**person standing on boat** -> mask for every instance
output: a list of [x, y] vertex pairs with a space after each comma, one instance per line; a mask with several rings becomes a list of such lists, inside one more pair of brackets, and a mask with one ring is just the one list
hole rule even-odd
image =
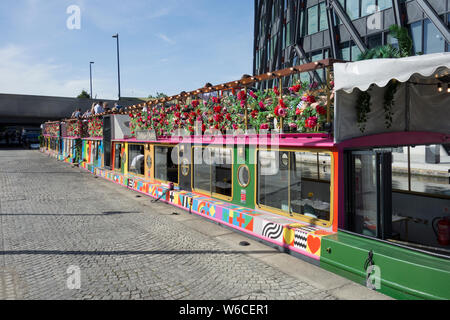
[[[209, 102], [210, 99], [212, 99], [212, 97], [218, 97], [218, 92], [216, 91], [212, 91], [208, 92], [202, 93], [198, 95], [199, 99], [203, 100], [205, 102]], [[211, 88], [214, 86], [210, 83], [206, 83], [204, 87], [205, 88]]]
[[101, 101], [100, 101], [95, 105], [94, 109], [94, 113], [97, 114], [103, 113], [105, 111], [102, 106], [103, 102]]

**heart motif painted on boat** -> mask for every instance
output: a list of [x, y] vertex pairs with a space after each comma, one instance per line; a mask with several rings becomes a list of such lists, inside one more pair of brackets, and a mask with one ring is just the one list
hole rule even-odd
[[315, 254], [320, 248], [321, 244], [321, 238], [317, 237], [316, 237], [309, 235], [307, 241], [308, 247], [311, 252], [311, 253]]

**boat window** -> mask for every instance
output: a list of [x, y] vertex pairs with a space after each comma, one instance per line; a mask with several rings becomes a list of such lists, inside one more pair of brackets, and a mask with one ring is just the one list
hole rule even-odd
[[211, 163], [211, 149], [198, 147], [199, 148], [194, 148], [194, 158], [193, 181], [193, 188], [197, 190], [204, 191], [211, 193], [211, 185], [210, 181], [211, 169], [210, 167]]
[[392, 148], [393, 159], [392, 178], [392, 187], [394, 191], [404, 191], [446, 197], [450, 197], [450, 145], [433, 145], [423, 146], [405, 146], [396, 148]]
[[155, 146], [155, 179], [163, 182], [167, 182], [178, 183], [178, 147], [168, 146]]
[[96, 152], [96, 147], [97, 143], [94, 141], [90, 141], [92, 142], [88, 142], [88, 144], [90, 152], [90, 163], [93, 164], [95, 160]]
[[414, 248], [442, 254], [450, 255], [448, 244], [439, 236], [438, 225], [440, 221], [444, 226], [447, 220], [450, 224], [450, 146], [446, 145], [401, 146], [394, 148], [384, 148], [346, 152], [345, 179], [346, 229], [361, 234], [389, 241]]
[[101, 158], [100, 154], [101, 152], [100, 153], [101, 149], [100, 151], [101, 146], [100, 142], [96, 142], [95, 152], [95, 156], [94, 158], [96, 162], [100, 159], [98, 158]]
[[[330, 221], [330, 181], [320, 181], [321, 176], [319, 172], [322, 166], [326, 168], [331, 166], [331, 157], [325, 153], [321, 154], [309, 152], [295, 152], [279, 150], [281, 151], [258, 151], [258, 205], [272, 209], [295, 218], [313, 220], [317, 220]], [[324, 160], [325, 164], [319, 164], [318, 159]], [[330, 174], [328, 171], [327, 175], [329, 180]]]
[[232, 198], [232, 149], [226, 148], [206, 147], [208, 148], [198, 147], [194, 147], [193, 186], [194, 190], [206, 192], [212, 195], [223, 196], [228, 198]]
[[232, 150], [227, 148], [212, 148], [214, 162], [212, 166], [212, 189], [213, 193], [221, 195], [228, 197], [232, 197]]
[[145, 171], [144, 158], [144, 146], [142, 145], [136, 145], [132, 144], [128, 146], [128, 171], [131, 173], [140, 175], [144, 175]]
[[114, 169], [117, 170], [121, 170], [122, 160], [121, 158], [122, 154], [122, 145], [119, 143], [115, 143], [114, 146]]

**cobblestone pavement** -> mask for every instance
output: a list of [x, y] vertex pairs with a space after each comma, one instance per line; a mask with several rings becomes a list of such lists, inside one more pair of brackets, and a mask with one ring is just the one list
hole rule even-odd
[[[172, 216], [175, 209], [165, 204], [150, 204], [149, 199], [118, 186], [48, 157], [36, 151], [16, 150], [0, 150], [0, 257], [0, 299], [299, 299], [335, 299], [334, 294], [288, 275], [243, 251], [236, 250], [226, 243], [190, 227]], [[68, 270], [69, 266], [79, 266], [81, 275], [81, 289], [68, 290], [68, 279], [72, 279]], [[221, 228], [208, 222], [198, 221], [215, 227]], [[179, 211], [180, 215], [189, 214]]]

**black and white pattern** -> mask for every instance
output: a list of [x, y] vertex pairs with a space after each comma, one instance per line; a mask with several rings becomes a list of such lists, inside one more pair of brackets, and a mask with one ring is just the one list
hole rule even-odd
[[190, 200], [191, 198], [185, 195], [183, 197], [182, 206], [186, 208], [189, 208], [190, 206]]
[[128, 184], [126, 185], [130, 188], [134, 188], [134, 179], [128, 179]]
[[281, 225], [270, 222], [269, 222], [265, 224], [263, 228], [262, 236], [268, 238], [281, 241], [282, 236], [283, 232], [283, 226]]
[[308, 234], [317, 230], [317, 229], [318, 228], [305, 226], [295, 230], [294, 245], [294, 247], [306, 250], [307, 246], [307, 240]]

